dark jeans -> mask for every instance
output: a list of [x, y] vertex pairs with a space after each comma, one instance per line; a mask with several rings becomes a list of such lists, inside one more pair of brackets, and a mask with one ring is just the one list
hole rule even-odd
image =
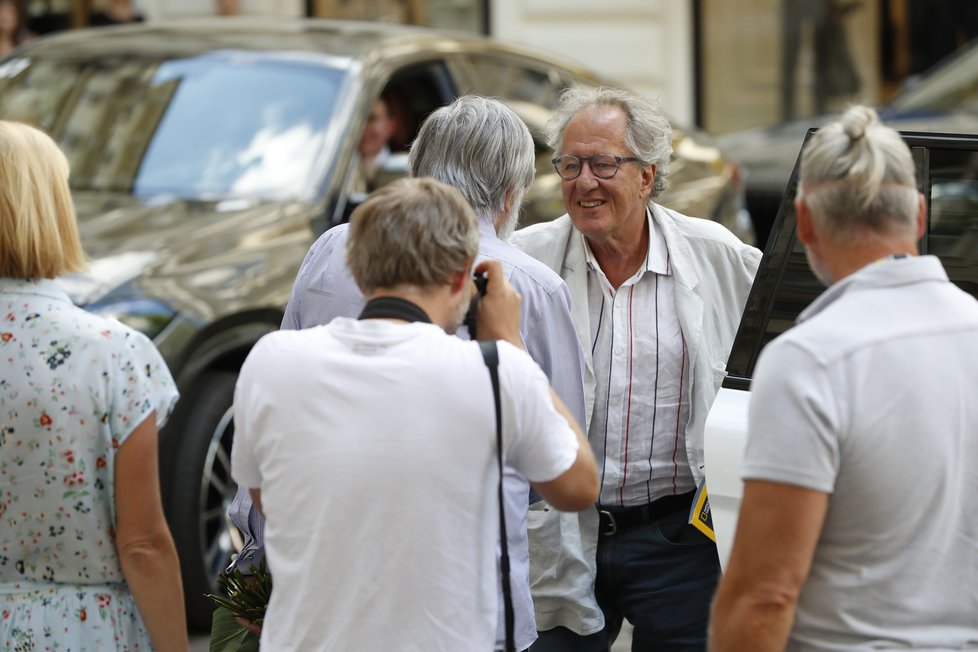
[[625, 617], [633, 626], [632, 652], [702, 652], [706, 650], [706, 639], [710, 605], [720, 576], [720, 567], [715, 544], [687, 523], [688, 513], [679, 511], [647, 524], [629, 528], [598, 540], [596, 596], [606, 620], [605, 630], [590, 636], [579, 636], [564, 628], [545, 631], [531, 647], [531, 652], [607, 652], [619, 633]]

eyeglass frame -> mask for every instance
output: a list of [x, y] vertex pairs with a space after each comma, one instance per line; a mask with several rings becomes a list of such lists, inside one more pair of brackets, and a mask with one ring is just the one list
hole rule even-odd
[[[583, 171], [585, 161], [591, 169], [592, 174], [597, 178], [605, 180], [610, 179], [615, 177], [620, 169], [622, 163], [627, 162], [642, 162], [638, 157], [630, 156], [619, 156], [603, 153], [599, 153], [588, 157], [581, 157], [576, 155], [562, 154], [552, 159], [551, 162], [556, 172], [561, 179], [566, 180], [576, 180]], [[608, 176], [601, 176], [596, 173], [591, 165], [591, 160], [596, 157], [602, 157], [602, 156], [611, 158], [615, 160], [616, 164], [614, 172]], [[572, 177], [566, 177], [561, 174], [558, 165], [558, 161], [563, 158], [573, 158], [578, 160], [581, 164], [577, 174]]]

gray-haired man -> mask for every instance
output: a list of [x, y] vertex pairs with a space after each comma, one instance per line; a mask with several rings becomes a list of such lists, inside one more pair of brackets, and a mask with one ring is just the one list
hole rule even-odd
[[[477, 96], [465, 96], [429, 115], [412, 146], [408, 162], [413, 177], [431, 176], [458, 189], [474, 209], [480, 230], [479, 257], [500, 260], [506, 277], [521, 295], [521, 334], [528, 353], [547, 375], [556, 393], [579, 423], [584, 423], [582, 356], [570, 314], [570, 299], [566, 286], [557, 274], [500, 238], [513, 230], [524, 194], [534, 177], [534, 146], [530, 133], [518, 116], [501, 102]], [[300, 269], [281, 327], [298, 330], [326, 323], [338, 316], [356, 316], [365, 303], [342, 257], [349, 228], [343, 224], [322, 235], [309, 251]], [[536, 637], [536, 627], [529, 587], [528, 549], [526, 528], [529, 485], [521, 475], [508, 471], [505, 478], [507, 526], [515, 616], [516, 649], [527, 649]], [[250, 540], [238, 561], [246, 566], [261, 542], [261, 525], [245, 492], [240, 490], [228, 513]], [[500, 615], [498, 641], [502, 640], [503, 621]]]

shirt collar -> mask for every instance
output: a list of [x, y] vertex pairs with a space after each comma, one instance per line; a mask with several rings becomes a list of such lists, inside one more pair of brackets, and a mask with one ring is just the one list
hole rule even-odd
[[22, 279], [4, 278], [0, 277], [0, 294], [17, 294], [38, 296], [72, 303], [70, 298], [56, 280], [48, 279], [28, 280]]
[[486, 238], [499, 239], [497, 233], [493, 224], [488, 221], [477, 217], [477, 223], [480, 236], [480, 240]]
[[[657, 228], [650, 209], [646, 208], [646, 217], [650, 236], [645, 265], [636, 272], [636, 276], [640, 277], [647, 271], [662, 275], [671, 275], [672, 271], [667, 246], [661, 231]], [[579, 233], [584, 245], [585, 259], [590, 269], [600, 270], [600, 267], [590, 247], [586, 237]]]
[[934, 281], [949, 282], [948, 276], [937, 256], [911, 256], [904, 258], [888, 258], [869, 264], [830, 286], [800, 313], [796, 321], [800, 323], [813, 317], [848, 293], [864, 289], [883, 289]]

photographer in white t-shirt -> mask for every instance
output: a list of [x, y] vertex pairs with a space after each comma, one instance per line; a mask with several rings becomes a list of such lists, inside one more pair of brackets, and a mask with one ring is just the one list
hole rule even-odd
[[[272, 333], [257, 343], [242, 368], [235, 394], [235, 435], [231, 473], [265, 515], [265, 554], [276, 582], [261, 633], [261, 647], [276, 650], [429, 650], [485, 652], [494, 645], [497, 618], [495, 550], [499, 538], [495, 415], [491, 381], [478, 344], [453, 337], [473, 298], [472, 265], [479, 248], [479, 232], [472, 209], [458, 191], [432, 179], [401, 180], [374, 193], [351, 216], [346, 264], [369, 301], [359, 319], [339, 318], [322, 327]], [[546, 500], [559, 509], [582, 510], [593, 504], [598, 492], [596, 464], [580, 428], [549, 386], [545, 375], [524, 351], [519, 332], [519, 294], [505, 281], [499, 261], [486, 261], [475, 269], [488, 275], [487, 290], [478, 307], [478, 335], [498, 341], [504, 463], [524, 475]]]

